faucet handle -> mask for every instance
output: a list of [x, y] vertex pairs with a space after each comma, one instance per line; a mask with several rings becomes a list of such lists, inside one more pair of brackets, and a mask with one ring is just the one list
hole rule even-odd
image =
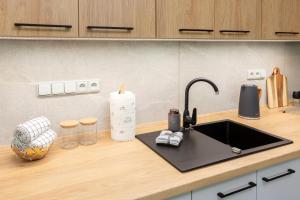
[[192, 116], [192, 120], [191, 124], [194, 125], [196, 125], [197, 121], [197, 108], [194, 108], [193, 111]]

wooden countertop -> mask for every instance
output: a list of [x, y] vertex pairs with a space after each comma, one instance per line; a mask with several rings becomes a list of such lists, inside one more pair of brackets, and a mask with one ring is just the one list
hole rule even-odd
[[[9, 147], [0, 147], [0, 193], [1, 199], [14, 200], [18, 199], [69, 200], [84, 199], [88, 200], [95, 199], [108, 200], [121, 199], [163, 199], [209, 185], [285, 161], [295, 158], [300, 157], [300, 114], [282, 113], [280, 109], [270, 110], [263, 108], [261, 119], [251, 121], [238, 118], [236, 111], [229, 111], [201, 116], [198, 123], [224, 119], [231, 119], [257, 128], [294, 141], [294, 144], [247, 156], [185, 173], [181, 173], [139, 141], [125, 142], [112, 142], [107, 133], [102, 135], [100, 141], [95, 145], [87, 147], [81, 147], [71, 150], [63, 150], [56, 147], [52, 148], [49, 154], [43, 160], [32, 162], [25, 162], [17, 159]], [[166, 127], [166, 122], [159, 122], [138, 126], [138, 133], [160, 130]]]

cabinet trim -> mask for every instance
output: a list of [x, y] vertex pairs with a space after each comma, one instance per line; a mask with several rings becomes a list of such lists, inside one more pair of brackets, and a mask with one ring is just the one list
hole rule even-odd
[[132, 27], [123, 27], [107, 26], [87, 26], [87, 29], [91, 31], [95, 29], [108, 30], [120, 30], [131, 31], [135, 29]]
[[298, 32], [275, 32], [276, 35], [297, 35], [300, 33]]
[[296, 171], [292, 169], [288, 169], [287, 172], [285, 172], [281, 174], [276, 176], [272, 176], [268, 178], [269, 177], [264, 177], [261, 179], [265, 182], [270, 182], [283, 177], [296, 173]]
[[219, 32], [224, 34], [225, 33], [231, 33], [246, 34], [251, 32], [248, 30], [220, 30]]
[[15, 25], [14, 23], [15, 27], [19, 28], [26, 27], [35, 27], [40, 28], [38, 27], [47, 28], [58, 28], [71, 29], [72, 27], [72, 25], [65, 25], [49, 24], [43, 24], [27, 23], [15, 23]]
[[257, 186], [257, 184], [253, 182], [249, 182], [247, 185], [247, 186], [241, 188], [234, 191], [230, 192], [226, 194], [225, 194], [221, 192], [220, 191], [217, 195], [221, 198], [224, 198], [230, 196], [234, 194], [239, 193], [246, 190], [253, 188]]
[[177, 30], [180, 32], [214, 32], [214, 30], [212, 29], [189, 29], [184, 28]]

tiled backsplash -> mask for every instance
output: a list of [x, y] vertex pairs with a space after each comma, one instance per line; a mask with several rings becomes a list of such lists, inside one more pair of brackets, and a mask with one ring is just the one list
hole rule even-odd
[[[270, 74], [274, 66], [280, 66], [289, 79], [290, 91], [300, 89], [300, 81], [297, 74], [300, 74], [300, 44], [294, 43], [262, 43], [230, 42], [162, 42], [75, 41], [30, 41], [0, 40], [0, 89], [1, 93], [0, 104], [0, 144], [8, 144], [14, 129], [17, 124], [37, 116], [43, 115], [49, 118], [55, 130], [58, 131], [58, 122], [67, 119], [78, 119], [83, 117], [94, 116], [99, 118], [99, 129], [109, 129], [109, 107], [108, 98], [111, 91], [116, 90], [121, 83], [126, 84], [127, 88], [135, 93], [137, 98], [137, 123], [166, 120], [169, 108], [176, 107], [183, 108], [184, 88], [188, 81], [196, 77], [204, 77], [212, 80], [220, 87], [220, 95], [216, 97], [210, 87], [202, 83], [193, 86], [191, 93], [191, 106], [197, 106], [200, 113], [224, 110], [237, 107], [240, 84], [246, 83], [247, 69], [264, 68]], [[88, 79], [101, 79], [101, 92], [97, 94], [39, 98], [36, 93], [36, 82], [44, 81]], [[265, 92], [265, 80], [251, 82], [262, 86]], [[265, 94], [261, 102], [265, 104]]]

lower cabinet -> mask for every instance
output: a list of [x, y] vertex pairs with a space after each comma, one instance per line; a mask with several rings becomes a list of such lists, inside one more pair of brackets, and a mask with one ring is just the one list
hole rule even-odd
[[192, 200], [217, 200], [221, 199], [232, 200], [256, 200], [256, 173], [252, 173], [247, 175], [230, 180], [210, 187], [201, 189], [199, 190], [192, 191]]
[[300, 200], [300, 190], [299, 186], [300, 182], [300, 159], [297, 159], [265, 169], [257, 171], [257, 200]]
[[171, 200], [241, 200], [300, 200], [300, 191], [299, 187], [300, 181], [300, 159], [296, 159], [264, 169], [258, 171], [244, 176], [239, 177], [214, 185], [187, 193], [170, 199]]
[[190, 191], [189, 193], [186, 193], [175, 197], [168, 199], [171, 200], [192, 200], [192, 195]]

